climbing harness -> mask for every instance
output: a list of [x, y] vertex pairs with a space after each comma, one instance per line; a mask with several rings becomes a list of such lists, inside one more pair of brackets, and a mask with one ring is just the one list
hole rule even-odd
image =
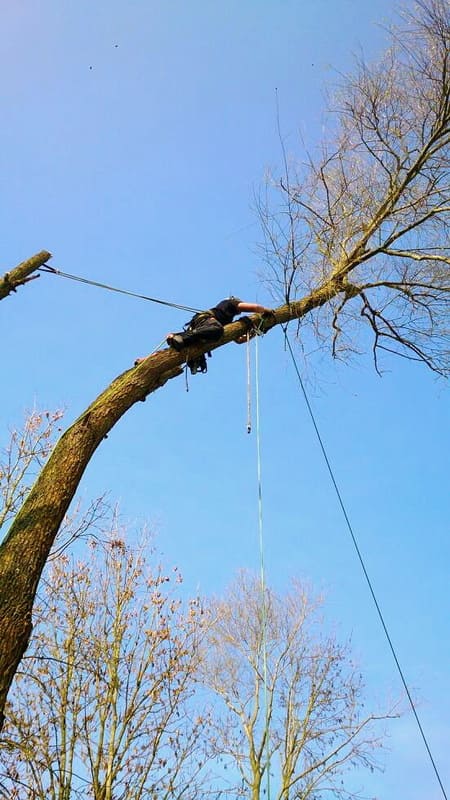
[[190, 321], [187, 322], [184, 326], [184, 330], [188, 332], [193, 331], [197, 329], [208, 320], [211, 318], [215, 318], [212, 310], [204, 310], [206, 311], [201, 311], [195, 314]]
[[[188, 340], [189, 334], [196, 332], [209, 321], [213, 320], [217, 322], [211, 310], [197, 312], [184, 326], [183, 330], [185, 331], [186, 337]], [[187, 366], [193, 375], [200, 373], [204, 374], [207, 373], [207, 366], [206, 355], [210, 358], [213, 356], [209, 350], [206, 354], [202, 354], [192, 359], [187, 358]]]

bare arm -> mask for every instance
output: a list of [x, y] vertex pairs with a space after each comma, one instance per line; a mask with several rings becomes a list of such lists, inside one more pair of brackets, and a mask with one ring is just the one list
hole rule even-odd
[[241, 302], [237, 305], [239, 313], [245, 312], [249, 312], [262, 313], [270, 311], [270, 309], [266, 307], [256, 303]]
[[[262, 305], [255, 303], [239, 302], [238, 306], [237, 304], [238, 313], [247, 312], [252, 312], [261, 314], [268, 313], [272, 313], [272, 310]], [[250, 329], [244, 334], [240, 336], [235, 340], [237, 344], [242, 344], [249, 340], [247, 338], [252, 338], [255, 334], [254, 329]]]

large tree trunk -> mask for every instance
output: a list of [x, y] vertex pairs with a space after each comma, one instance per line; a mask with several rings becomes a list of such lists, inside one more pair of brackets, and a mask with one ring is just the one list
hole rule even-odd
[[[88, 464], [97, 447], [116, 423], [136, 402], [141, 401], [172, 378], [181, 374], [185, 355], [166, 348], [150, 356], [138, 366], [128, 370], [116, 378], [96, 399], [62, 436], [31, 490], [0, 548], [0, 730], [2, 725], [6, 697], [18, 665], [27, 647], [32, 627], [32, 609], [37, 586], [48, 555], [63, 519]], [[337, 281], [329, 281], [300, 301], [278, 308], [271, 319], [265, 324], [266, 331], [275, 326], [303, 316], [311, 310], [325, 303], [343, 287]], [[218, 343], [190, 348], [189, 355], [194, 357], [235, 340], [246, 331], [245, 322], [238, 321], [226, 327], [224, 335]], [[253, 321], [260, 321], [256, 314]]]

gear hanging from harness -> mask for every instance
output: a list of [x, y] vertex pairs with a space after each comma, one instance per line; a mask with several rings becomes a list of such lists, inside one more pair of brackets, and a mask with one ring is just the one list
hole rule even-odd
[[[192, 344], [202, 341], [206, 342], [211, 341], [218, 341], [222, 336], [224, 329], [223, 325], [216, 318], [212, 310], [207, 310], [195, 314], [190, 321], [185, 324], [184, 331], [181, 335], [183, 339], [183, 344], [187, 347]], [[207, 372], [207, 366], [206, 355], [211, 358], [211, 351], [207, 353], [187, 360], [187, 365], [193, 375]]]

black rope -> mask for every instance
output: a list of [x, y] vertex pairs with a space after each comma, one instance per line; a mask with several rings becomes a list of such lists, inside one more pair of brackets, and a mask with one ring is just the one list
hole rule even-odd
[[45, 263], [39, 270], [42, 271], [93, 286], [115, 292], [145, 300], [159, 304], [195, 313], [199, 313], [202, 309], [195, 308], [163, 300], [140, 294], [135, 293], [131, 291], [115, 287], [78, 276], [73, 275], [54, 268]]
[[444, 798], [448, 800], [441, 778], [425, 734], [398, 658], [379, 604], [352, 527], [338, 486], [320, 433], [298, 367], [287, 333], [287, 327], [283, 327], [284, 335], [307, 407], [310, 416], [314, 427], [325, 462], [329, 473], [355, 549], [380, 620], [400, 677], [428, 755]]

